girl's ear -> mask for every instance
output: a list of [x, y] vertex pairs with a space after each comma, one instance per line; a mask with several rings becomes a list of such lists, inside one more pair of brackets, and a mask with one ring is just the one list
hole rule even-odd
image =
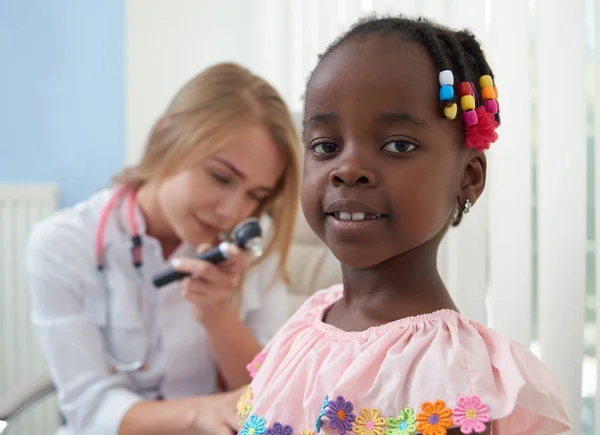
[[462, 209], [467, 199], [474, 205], [483, 192], [486, 184], [487, 162], [485, 154], [471, 149], [468, 153], [467, 161], [464, 168], [460, 184], [460, 191], [458, 201]]

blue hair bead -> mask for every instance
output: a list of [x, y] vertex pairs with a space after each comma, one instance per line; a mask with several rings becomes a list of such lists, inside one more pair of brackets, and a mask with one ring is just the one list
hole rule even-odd
[[445, 86], [441, 86], [439, 94], [440, 101], [450, 101], [453, 99], [454, 95], [454, 90], [452, 86], [448, 85], [443, 85]]

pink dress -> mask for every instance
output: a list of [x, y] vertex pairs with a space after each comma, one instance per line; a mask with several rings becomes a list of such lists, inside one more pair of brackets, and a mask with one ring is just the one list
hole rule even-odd
[[342, 286], [334, 286], [311, 296], [248, 367], [254, 379], [238, 403], [241, 425], [240, 435], [304, 435], [320, 433], [331, 435], [409, 435], [415, 433], [430, 435], [444, 435], [449, 428], [459, 427], [462, 433], [482, 433], [486, 423], [492, 420], [493, 435], [546, 435], [562, 433], [571, 429], [559, 386], [543, 364], [526, 348], [500, 336], [489, 328], [470, 320], [451, 310], [444, 310], [400, 320], [359, 332], [346, 332], [322, 322], [324, 312], [342, 296]]

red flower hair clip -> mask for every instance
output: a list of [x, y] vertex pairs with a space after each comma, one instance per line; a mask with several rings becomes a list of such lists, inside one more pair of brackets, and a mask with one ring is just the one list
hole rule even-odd
[[495, 131], [499, 125], [493, 113], [488, 112], [484, 106], [479, 106], [476, 111], [478, 122], [471, 126], [466, 127], [465, 138], [465, 146], [468, 148], [475, 148], [480, 152], [489, 149], [491, 143], [493, 143], [498, 139], [498, 135]]

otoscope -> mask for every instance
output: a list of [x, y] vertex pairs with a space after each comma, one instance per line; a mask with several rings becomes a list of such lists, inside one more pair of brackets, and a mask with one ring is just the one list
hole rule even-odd
[[[253, 257], [256, 258], [262, 255], [262, 246], [261, 242], [262, 232], [261, 228], [256, 218], [249, 218], [242, 222], [235, 227], [232, 232], [232, 240], [221, 242], [218, 246], [200, 254], [194, 257], [197, 259], [207, 261], [216, 264], [228, 259], [227, 248], [233, 243], [242, 249], [249, 250]], [[172, 269], [168, 269], [154, 276], [153, 281], [154, 285], [159, 288], [190, 275], [189, 273], [179, 271]]]

